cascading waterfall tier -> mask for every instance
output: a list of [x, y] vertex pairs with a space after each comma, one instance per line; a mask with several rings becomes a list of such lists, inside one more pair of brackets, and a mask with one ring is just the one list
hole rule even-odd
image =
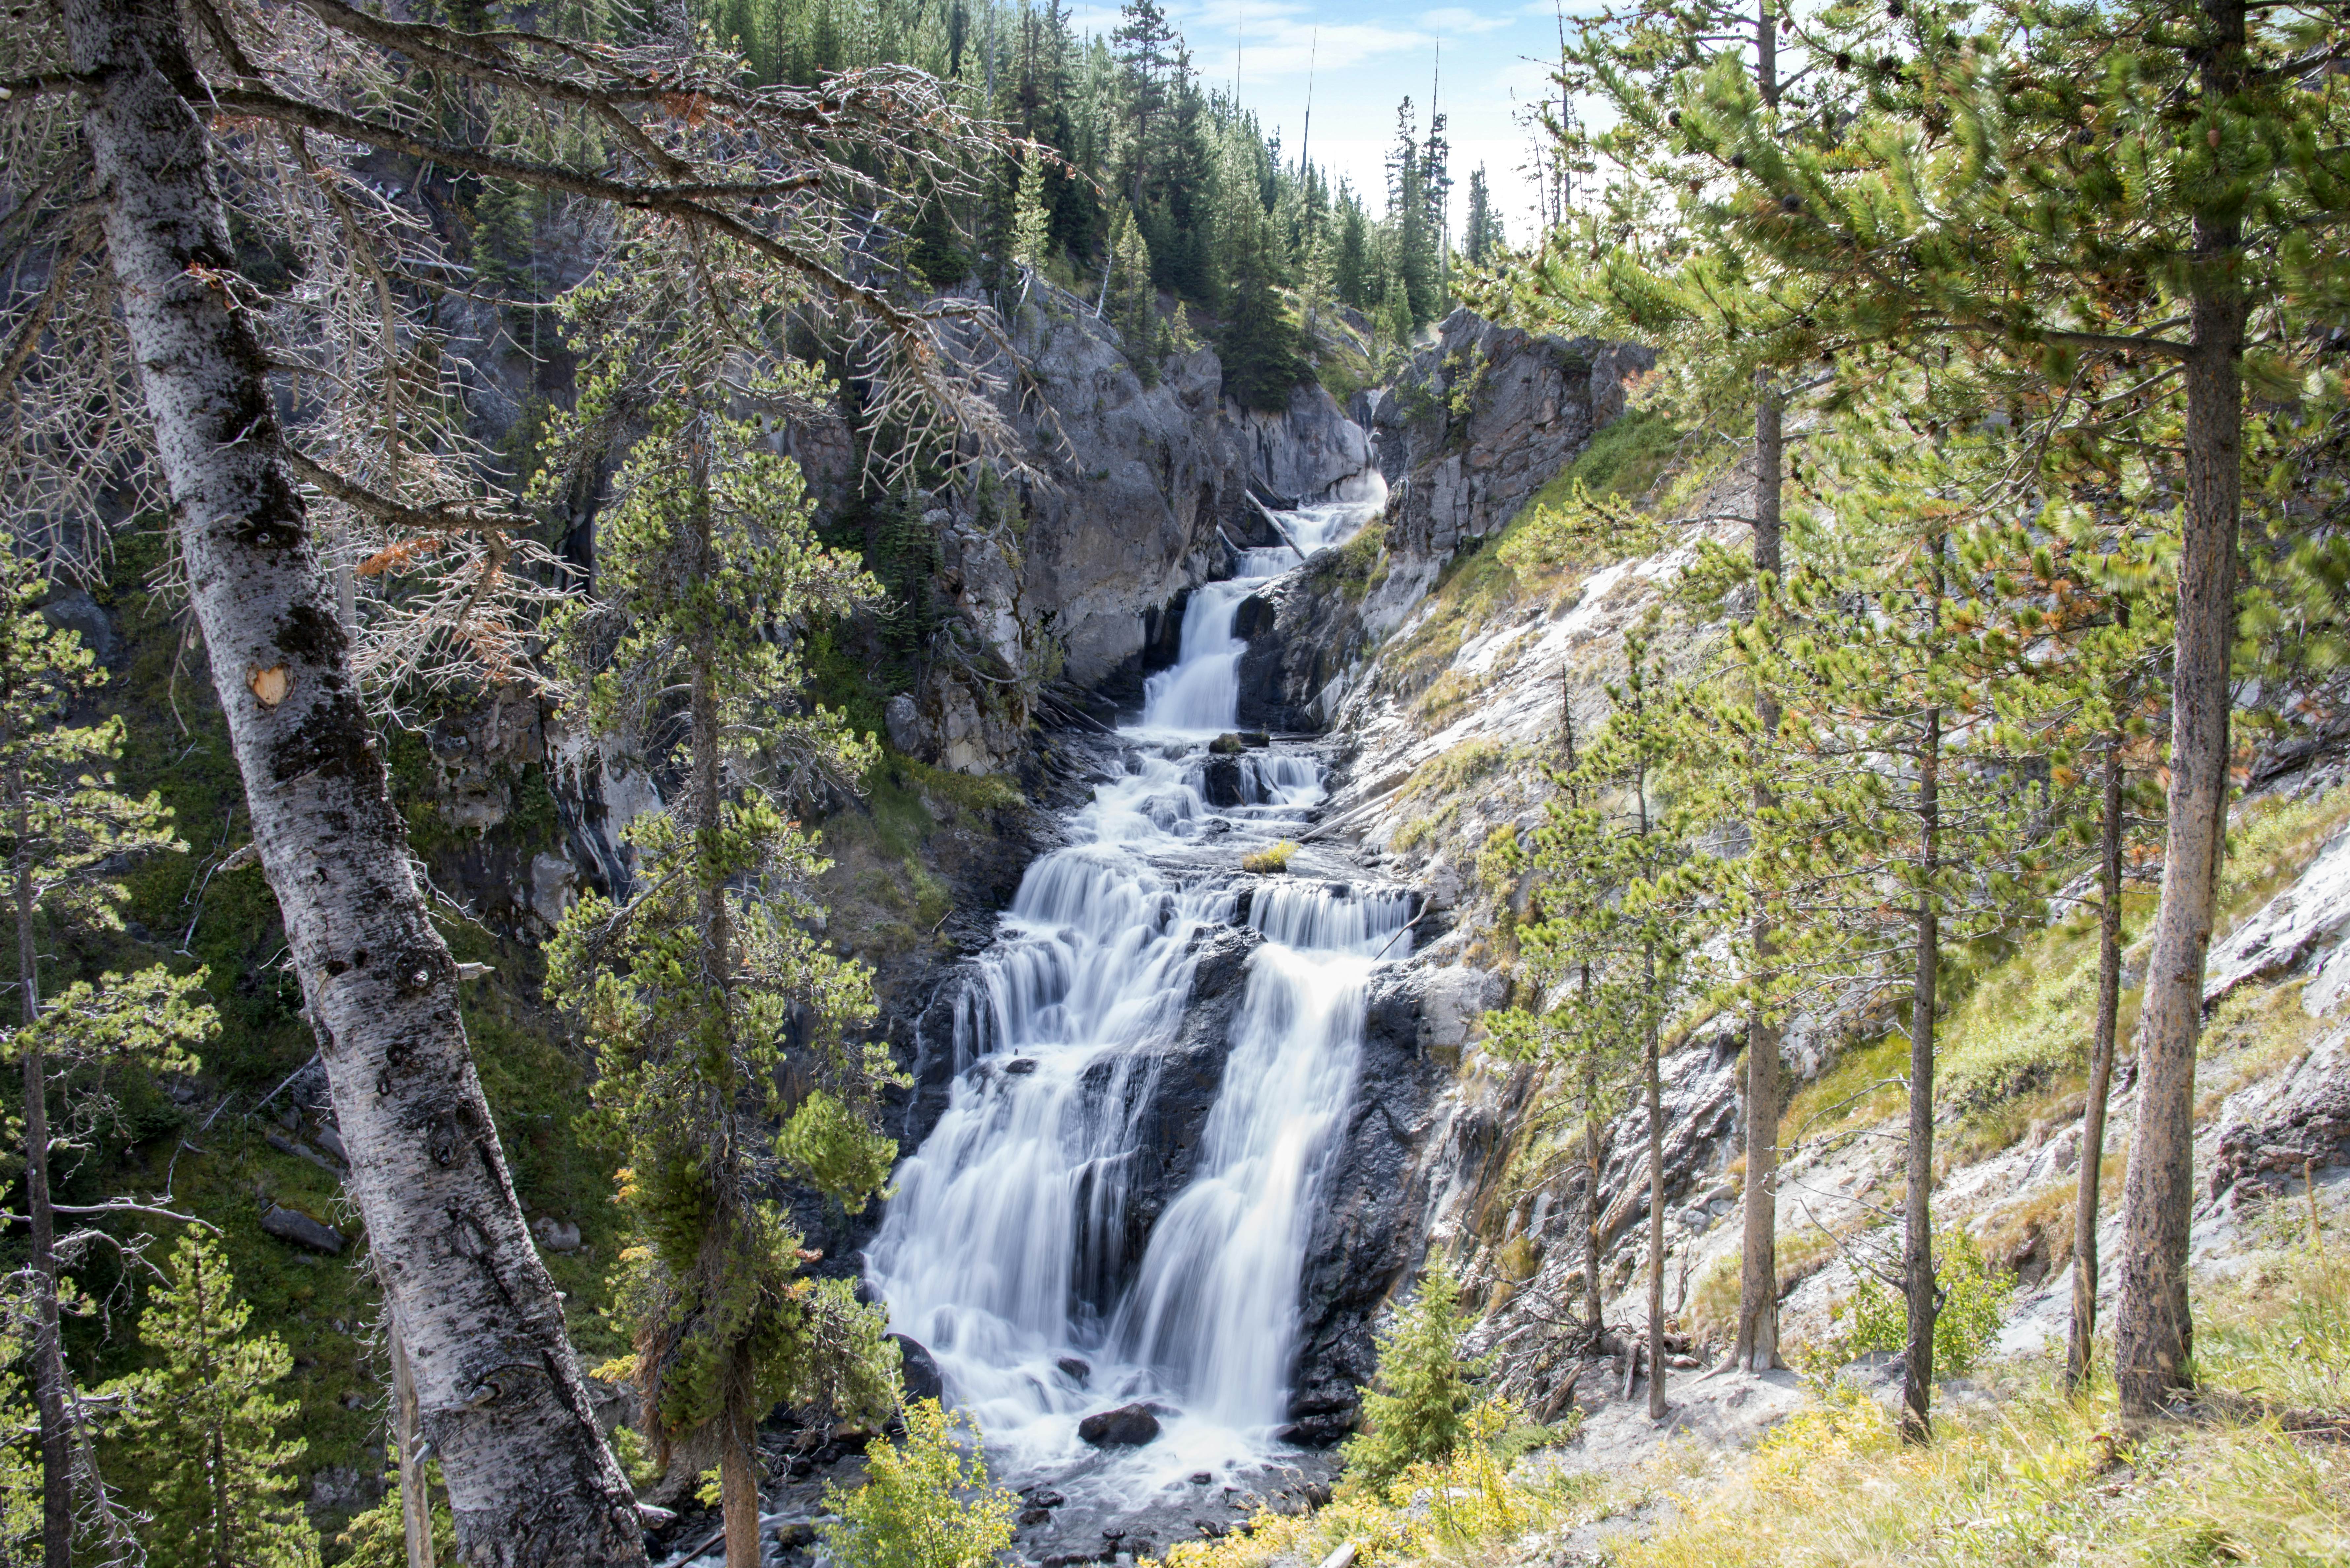
[[[1409, 955], [1409, 895], [1312, 875], [1310, 851], [1284, 877], [1252, 878], [1237, 869], [1243, 854], [1301, 831], [1324, 794], [1322, 760], [1307, 749], [1260, 748], [1240, 757], [1240, 805], [1211, 806], [1202, 787], [1209, 739], [1235, 726], [1238, 604], [1303, 558], [1285, 546], [1242, 552], [1237, 577], [1194, 590], [1176, 666], [1149, 680], [1141, 722], [1121, 732], [1127, 770], [1070, 818], [1072, 845], [1032, 865], [992, 947], [975, 961], [953, 1023], [954, 1078], [946, 1109], [919, 1150], [903, 1162], [867, 1270], [899, 1330], [928, 1347], [941, 1367], [951, 1402], [978, 1420], [999, 1473], [1104, 1500], [1141, 1496], [1219, 1467], [1232, 1474], [1279, 1455], [1299, 1328], [1298, 1293], [1320, 1192], [1353, 1102], [1371, 969]], [[1128, 1199], [1164, 1059], [1182, 1030], [1204, 939], [1235, 925], [1257, 933], [1188, 1181], [1143, 1231]], [[1139, 1401], [1159, 1417], [1161, 1437], [1139, 1448], [1097, 1453], [1076, 1433], [1084, 1415]], [[1346, 539], [1378, 509], [1376, 500], [1274, 514], [1284, 535], [1308, 552]]]

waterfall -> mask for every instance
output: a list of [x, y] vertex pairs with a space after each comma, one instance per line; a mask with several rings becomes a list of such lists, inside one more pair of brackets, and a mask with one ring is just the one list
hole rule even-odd
[[[1202, 788], [1207, 738], [1233, 729], [1242, 642], [1232, 635], [1237, 605], [1302, 558], [1285, 546], [1242, 552], [1239, 577], [1195, 589], [1186, 612], [1178, 664], [1149, 680], [1140, 724], [1125, 732], [1127, 770], [1069, 818], [1070, 845], [1031, 866], [992, 946], [974, 961], [954, 1029], [956, 1075], [941, 1119], [895, 1175], [896, 1191], [866, 1261], [896, 1326], [931, 1350], [954, 1403], [978, 1419], [1000, 1472], [1116, 1497], [1183, 1471], [1278, 1452], [1299, 1328], [1298, 1291], [1319, 1194], [1352, 1106], [1371, 968], [1409, 955], [1409, 895], [1299, 874], [1253, 880], [1237, 870], [1243, 854], [1301, 831], [1324, 794], [1321, 759], [1305, 748], [1257, 749], [1238, 757], [1241, 805], [1211, 807]], [[1248, 924], [1263, 939], [1250, 958], [1191, 1175], [1135, 1251], [1129, 1184], [1162, 1062], [1183, 1025], [1202, 933], [1238, 923], [1245, 889]], [[1160, 1412], [1164, 1435], [1141, 1449], [1096, 1456], [1076, 1436], [1082, 1415], [1139, 1399]], [[1342, 542], [1377, 510], [1377, 500], [1279, 514], [1285, 533], [1307, 552]]]

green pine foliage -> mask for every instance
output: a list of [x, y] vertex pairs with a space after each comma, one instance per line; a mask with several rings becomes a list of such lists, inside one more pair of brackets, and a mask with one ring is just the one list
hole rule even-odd
[[1362, 1391], [1361, 1428], [1341, 1449], [1347, 1479], [1377, 1489], [1415, 1464], [1443, 1461], [1470, 1438], [1481, 1364], [1461, 1358], [1461, 1342], [1475, 1317], [1459, 1303], [1459, 1282], [1440, 1260], [1424, 1272], [1417, 1298], [1399, 1314], [1396, 1323], [1378, 1336], [1378, 1354], [1373, 1383]]
[[853, 1491], [827, 1483], [825, 1507], [834, 1519], [819, 1528], [831, 1560], [846, 1568], [991, 1568], [1011, 1546], [1017, 1499], [990, 1482], [975, 1424], [946, 1413], [937, 1400], [920, 1400], [905, 1407], [903, 1437], [876, 1438], [866, 1450], [867, 1481]]
[[767, 453], [750, 427], [671, 403], [619, 473], [599, 549], [600, 605], [569, 631], [596, 723], [620, 732], [642, 724], [669, 689], [691, 691], [681, 760], [691, 782], [671, 811], [643, 817], [630, 831], [636, 886], [619, 899], [591, 894], [572, 909], [550, 952], [548, 992], [578, 1016], [598, 1055], [598, 1112], [626, 1164], [624, 1193], [641, 1241], [628, 1255], [639, 1348], [634, 1365], [665, 1437], [717, 1424], [734, 1433], [785, 1398], [870, 1412], [889, 1405], [889, 1360], [878, 1315], [854, 1303], [846, 1282], [800, 1280], [799, 1240], [768, 1194], [779, 1176], [809, 1183], [853, 1209], [883, 1185], [896, 1146], [871, 1126], [872, 1096], [899, 1078], [884, 1046], [853, 1040], [873, 1010], [868, 971], [827, 951], [814, 935], [807, 887], [827, 864], [767, 788], [732, 782], [736, 769], [825, 766], [855, 777], [871, 756], [827, 713], [776, 711], [804, 679], [795, 653], [767, 627], [850, 607], [873, 587], [845, 558], [815, 545], [797, 466]]
[[[406, 1529], [395, 1452], [387, 1469], [384, 1495], [376, 1504], [354, 1516], [348, 1526], [335, 1537], [335, 1546], [341, 1554], [338, 1568], [407, 1568]], [[438, 1461], [428, 1459], [423, 1469], [428, 1490], [432, 1495], [431, 1511], [433, 1560], [436, 1563], [458, 1562], [453, 1517], [447, 1505]]]
[[305, 1568], [320, 1561], [317, 1537], [295, 1493], [298, 1480], [291, 1468], [307, 1446], [283, 1430], [296, 1417], [295, 1403], [273, 1391], [292, 1372], [292, 1355], [276, 1334], [246, 1332], [250, 1314], [216, 1242], [192, 1232], [178, 1242], [164, 1271], [169, 1282], [153, 1290], [139, 1322], [139, 1339], [161, 1358], [161, 1365], [121, 1379], [107, 1390], [122, 1404], [117, 1436], [130, 1461], [121, 1469], [132, 1501], [144, 1506], [147, 1561], [156, 1568]]

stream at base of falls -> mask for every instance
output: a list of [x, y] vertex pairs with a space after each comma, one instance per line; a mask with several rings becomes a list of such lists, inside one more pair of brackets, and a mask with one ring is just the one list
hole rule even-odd
[[[1023, 1492], [1021, 1555], [1050, 1564], [1145, 1554], [1228, 1528], [1263, 1501], [1303, 1501], [1332, 1474], [1333, 1456], [1284, 1441], [1299, 1325], [1299, 1285], [1322, 1184], [1354, 1097], [1370, 971], [1409, 954], [1411, 897], [1403, 888], [1366, 884], [1328, 851], [1299, 850], [1285, 875], [1244, 873], [1243, 857], [1304, 834], [1324, 795], [1325, 759], [1315, 743], [1258, 740], [1237, 753], [1211, 743], [1234, 731], [1242, 642], [1232, 634], [1238, 605], [1302, 558], [1287, 546], [1240, 552], [1235, 577], [1196, 588], [1186, 609], [1178, 663], [1148, 680], [1143, 714], [1116, 737], [1122, 772], [1068, 817], [1068, 844], [1035, 862], [989, 948], [973, 961], [953, 1030], [955, 1078], [940, 1121], [901, 1167], [866, 1271], [899, 1332], [926, 1346], [942, 1373], [950, 1405], [977, 1421], [995, 1480]], [[1201, 949], [1222, 927], [1254, 932], [1217, 1085], [1182, 1185], [1139, 1238], [1131, 1182], [1164, 1060], [1183, 1025]], [[1378, 509], [1369, 501], [1277, 514], [1279, 531], [1307, 551], [1343, 542]], [[1158, 1435], [1143, 1444], [1097, 1446], [1079, 1433], [1084, 1418], [1114, 1410]]]

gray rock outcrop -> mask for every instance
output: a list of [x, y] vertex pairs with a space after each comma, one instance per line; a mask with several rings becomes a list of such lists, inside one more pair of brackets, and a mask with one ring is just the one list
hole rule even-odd
[[1419, 557], [1442, 557], [1467, 542], [1497, 533], [1526, 501], [1625, 408], [1625, 380], [1654, 365], [1653, 352], [1635, 346], [1541, 337], [1491, 323], [1463, 307], [1444, 318], [1436, 343], [1415, 357], [1393, 387], [1357, 394], [1354, 415], [1376, 438], [1380, 467], [1391, 490], [1387, 516], [1389, 549]]

